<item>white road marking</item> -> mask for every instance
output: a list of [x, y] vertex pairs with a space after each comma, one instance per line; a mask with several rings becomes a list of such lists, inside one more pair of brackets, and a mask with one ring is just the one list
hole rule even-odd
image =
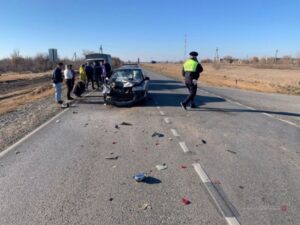
[[230, 225], [240, 225], [240, 224], [236, 218], [234, 217], [225, 217], [226, 222]]
[[[211, 196], [217, 207], [220, 211], [225, 219], [228, 225], [240, 225], [240, 224], [236, 218], [237, 217], [231, 216], [230, 217], [226, 216], [226, 211], [228, 211], [228, 208], [224, 208], [224, 205], [222, 208], [223, 203], [219, 203], [220, 199], [221, 196], [216, 196], [220, 194], [215, 194], [219, 192], [215, 192], [214, 190], [214, 187], [211, 185], [212, 183], [210, 179], [199, 163], [194, 163], [193, 166], [207, 190], [210, 196]], [[226, 202], [224, 201], [226, 200], [222, 200], [226, 205], [228, 207]]]
[[[4, 150], [5, 151], [0, 152], [0, 159], [5, 155], [16, 147], [23, 142], [42, 129], [52, 122], [56, 120], [59, 117], [70, 109], [71, 108], [66, 108], [61, 112], [56, 115], [47, 121], [43, 124], [38, 127], [31, 132], [26, 135], [15, 143], [10, 146]], [[91, 92], [85, 95], [86, 96], [87, 96], [94, 92]], [[73, 104], [73, 106], [75, 105], [77, 104]]]
[[12, 145], [8, 147], [8, 148], [1, 152], [0, 153], [0, 158], [1, 158], [17, 146], [36, 133], [52, 122], [54, 121], [64, 113], [68, 111], [71, 108], [67, 108], [43, 124], [41, 125], [37, 128], [28, 134], [26, 135], [18, 141]]
[[195, 170], [199, 176], [202, 182], [204, 183], [211, 182], [204, 170], [202, 168], [200, 164], [198, 163], [194, 163], [193, 166]]
[[[238, 102], [236, 101], [231, 100], [227, 98], [219, 96], [211, 92], [202, 90], [203, 91], [207, 93], [215, 96], [218, 97], [222, 98], [229, 102], [233, 103], [240, 106], [246, 107], [247, 109], [260, 111], [260, 110], [246, 105]], [[299, 128], [300, 126], [297, 124], [293, 122], [279, 118], [276, 117], [268, 113], [261, 112], [261, 114], [262, 114], [269, 117], [280, 121], [296, 127]]]
[[185, 151], [185, 153], [189, 152], [189, 151], [188, 147], [187, 147], [185, 142], [179, 142], [179, 144], [181, 147], [184, 153]]
[[170, 129], [172, 133], [175, 137], [179, 137], [180, 136], [177, 131], [176, 129]]
[[170, 124], [170, 119], [167, 117], [164, 118], [165, 123]]
[[162, 116], [164, 116], [166, 114], [162, 111], [159, 111]]

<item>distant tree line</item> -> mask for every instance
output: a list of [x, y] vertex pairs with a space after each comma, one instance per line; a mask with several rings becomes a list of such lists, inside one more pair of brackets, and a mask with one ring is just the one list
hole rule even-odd
[[[18, 50], [16, 50], [9, 56], [11, 57], [4, 58], [0, 60], [0, 75], [1, 73], [10, 72], [30, 72], [34, 73], [41, 72], [45, 72], [50, 70], [54, 68], [56, 63], [50, 61], [48, 55], [48, 54], [39, 53], [35, 55], [37, 56], [31, 57], [23, 57]], [[67, 58], [62, 58], [58, 60], [66, 64], [72, 64], [75, 69], [78, 69], [80, 65], [84, 63], [84, 58], [79, 58], [75, 60], [72, 60], [66, 57]], [[123, 62], [117, 57], [112, 57], [112, 61], [113, 67], [117, 67], [121, 66]]]

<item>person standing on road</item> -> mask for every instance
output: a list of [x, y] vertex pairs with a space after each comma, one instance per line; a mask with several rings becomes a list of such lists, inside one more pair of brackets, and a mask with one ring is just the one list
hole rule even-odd
[[87, 78], [85, 70], [85, 66], [86, 65], [82, 64], [79, 69], [80, 80], [86, 85]]
[[190, 59], [189, 59], [184, 63], [183, 67], [182, 74], [185, 78], [185, 84], [189, 91], [189, 94], [186, 99], [182, 102], [180, 104], [185, 111], [190, 102], [192, 108], [197, 108], [197, 107], [194, 101], [195, 97], [197, 93], [197, 81], [200, 77], [200, 73], [203, 72], [203, 68], [201, 64], [199, 63], [197, 59], [198, 53], [194, 51], [190, 53]]
[[98, 88], [99, 90], [100, 86], [99, 81], [102, 74], [102, 69], [99, 64], [99, 62], [94, 62], [93, 74], [94, 78], [93, 76], [95, 82], [96, 82]]
[[52, 78], [53, 86], [55, 89], [55, 99], [56, 103], [61, 104], [64, 102], [61, 99], [62, 88], [63, 76], [62, 72], [63, 66], [64, 64], [60, 62], [61, 63], [58, 63], [52, 74]]
[[85, 67], [86, 76], [87, 76], [86, 88], [88, 91], [88, 86], [91, 81], [92, 84], [92, 88], [95, 89], [94, 86], [93, 73], [93, 69], [90, 63], [89, 61]]
[[105, 71], [105, 76], [109, 78], [110, 78], [111, 74], [111, 69], [112, 71], [111, 66], [105, 59], [103, 62], [103, 71]]
[[69, 100], [73, 100], [72, 96], [71, 98], [71, 93], [73, 89], [74, 85], [74, 76], [72, 70], [72, 66], [70, 65], [66, 65], [66, 67], [64, 71], [65, 83], [66, 81], [67, 89], [67, 99]]

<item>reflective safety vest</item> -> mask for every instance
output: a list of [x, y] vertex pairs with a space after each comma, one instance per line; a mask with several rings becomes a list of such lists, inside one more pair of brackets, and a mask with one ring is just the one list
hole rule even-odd
[[197, 67], [198, 63], [197, 61], [190, 59], [186, 61], [183, 66], [184, 70], [184, 72], [196, 72]]

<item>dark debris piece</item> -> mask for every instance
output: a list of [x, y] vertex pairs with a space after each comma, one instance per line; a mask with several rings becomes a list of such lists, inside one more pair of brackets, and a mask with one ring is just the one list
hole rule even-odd
[[229, 152], [233, 154], [236, 154], [236, 152], [231, 150], [226, 150]]
[[131, 126], [133, 125], [127, 122], [123, 122], [119, 125], [127, 126]]
[[152, 137], [164, 137], [164, 134], [156, 132], [155, 131], [152, 135]]
[[202, 143], [204, 144], [208, 143], [203, 139], [202, 138]]
[[20, 152], [18, 150], [15, 154], [18, 155], [16, 154], [20, 154]]

